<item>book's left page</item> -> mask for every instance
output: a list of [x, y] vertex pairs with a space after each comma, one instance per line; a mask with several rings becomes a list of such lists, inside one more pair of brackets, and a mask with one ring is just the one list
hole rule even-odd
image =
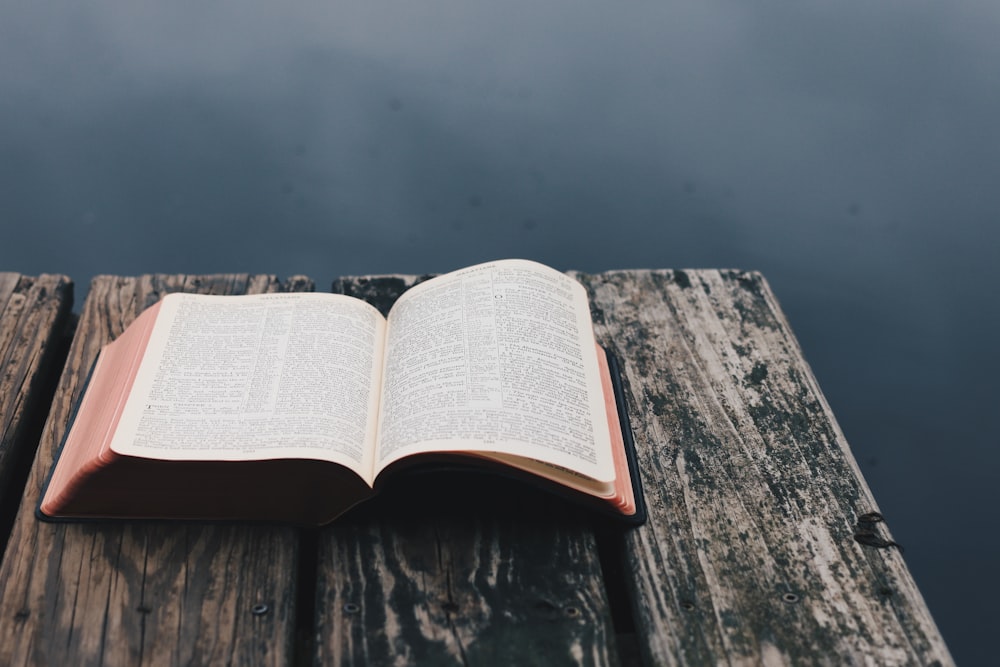
[[137, 374], [109, 448], [116, 455], [180, 461], [251, 461], [277, 459], [317, 459], [344, 465], [365, 478], [371, 467], [385, 322], [376, 309], [361, 300], [332, 294], [292, 293], [235, 296], [212, 296], [176, 293], [164, 298]]

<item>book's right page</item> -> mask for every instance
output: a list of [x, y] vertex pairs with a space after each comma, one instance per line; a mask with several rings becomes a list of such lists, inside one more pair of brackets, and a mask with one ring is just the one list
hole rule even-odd
[[615, 480], [615, 469], [586, 290], [575, 280], [551, 268], [526, 260], [502, 260], [460, 270], [423, 283], [404, 294], [389, 313], [375, 472], [409, 455], [433, 452], [492, 452], [543, 461], [604, 483]]

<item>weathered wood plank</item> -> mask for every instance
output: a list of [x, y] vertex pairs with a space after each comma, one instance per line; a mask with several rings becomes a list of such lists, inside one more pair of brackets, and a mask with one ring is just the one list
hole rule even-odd
[[[436, 503], [399, 497], [383, 511], [345, 519], [320, 534], [316, 664], [595, 665], [616, 664], [613, 632], [593, 536], [582, 519], [553, 508], [526, 507], [485, 510], [480, 489], [470, 497], [458, 489], [450, 502], [476, 508], [465, 515]], [[531, 512], [541, 512], [544, 516], [531, 519]]]
[[[543, 494], [482, 480], [461, 482], [428, 478], [387, 492], [383, 498], [319, 532], [315, 664], [369, 665], [374, 664], [606, 665], [616, 663], [615, 640], [595, 540], [586, 518]], [[335, 282], [333, 291], [365, 298], [385, 312], [398, 295], [419, 278], [411, 277], [345, 278]]]
[[796, 664], [945, 665], [953, 662], [902, 557], [882, 523], [875, 521], [876, 503], [769, 287], [758, 273], [707, 271], [637, 271], [578, 276], [591, 292], [598, 335], [622, 360], [631, 399], [630, 407], [650, 513], [650, 522], [625, 538], [626, 572], [631, 572], [637, 630], [647, 662], [660, 665], [719, 664]]
[[0, 665], [107, 664], [287, 664], [293, 658], [298, 532], [284, 527], [150, 523], [50, 524], [37, 521], [33, 513], [84, 378], [101, 346], [121, 333], [139, 312], [168, 292], [247, 293], [311, 289], [309, 281], [295, 278], [283, 285], [270, 276], [229, 275], [211, 276], [156, 275], [133, 278], [102, 276], [93, 281], [44, 432], [0, 571]]
[[43, 275], [36, 278], [13, 273], [0, 273], [0, 552], [6, 543], [8, 529], [20, 500], [25, 475], [35, 449], [42, 422], [47, 414], [52, 391], [66, 352], [72, 303], [72, 282], [63, 275]]

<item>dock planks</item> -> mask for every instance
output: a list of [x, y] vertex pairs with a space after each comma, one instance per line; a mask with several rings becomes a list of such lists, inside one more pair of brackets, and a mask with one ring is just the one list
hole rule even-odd
[[[323, 529], [202, 524], [45, 524], [35, 521], [33, 510], [84, 375], [99, 348], [163, 293], [179, 290], [228, 293], [310, 289], [305, 278], [281, 282], [269, 276], [154, 276], [95, 279], [61, 378], [0, 571], [0, 664], [567, 664], [596, 665], [807, 664], [952, 665], [953, 661], [890, 533], [891, 517], [883, 519], [780, 307], [762, 275], [719, 270], [656, 270], [574, 274], [590, 292], [597, 336], [622, 362], [627, 399], [651, 519], [637, 530], [606, 524], [543, 494], [478, 479], [433, 479], [394, 489]], [[417, 276], [340, 278], [333, 290], [360, 296], [384, 310]], [[0, 273], [0, 308], [8, 325], [13, 279]], [[4, 359], [5, 381], [25, 367], [20, 353]]]

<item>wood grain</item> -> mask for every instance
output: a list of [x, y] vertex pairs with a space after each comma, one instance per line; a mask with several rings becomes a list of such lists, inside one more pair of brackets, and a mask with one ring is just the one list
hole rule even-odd
[[614, 665], [615, 642], [594, 539], [583, 520], [544, 506], [484, 510], [480, 495], [452, 488], [452, 501], [477, 509], [463, 516], [420, 499], [408, 501], [397, 495], [395, 506], [361, 519], [349, 518], [320, 533], [316, 664], [557, 665]]
[[650, 522], [622, 539], [638, 634], [645, 661], [658, 665], [745, 664], [794, 664], [947, 665], [953, 661], [891, 535], [876, 513], [879, 509], [768, 285], [758, 273], [707, 270], [701, 271], [633, 271], [577, 276], [590, 290], [598, 338], [614, 349], [622, 361], [650, 515]]
[[209, 276], [151, 275], [135, 278], [100, 276], [93, 281], [41, 441], [0, 571], [0, 665], [183, 664], [287, 664], [292, 660], [299, 536], [293, 528], [197, 524], [140, 523], [52, 524], [38, 521], [33, 513], [67, 423], [69, 413], [82, 388], [82, 382], [101, 346], [116, 337], [141, 311], [167, 293], [177, 291], [229, 294], [311, 289], [311, 283], [299, 277], [282, 284], [270, 276], [230, 275]]
[[0, 551], [6, 543], [7, 532], [19, 501], [26, 472], [37, 445], [41, 424], [47, 414], [53, 388], [66, 353], [72, 304], [72, 283], [67, 277], [58, 275], [25, 276], [13, 273], [0, 273]]
[[[541, 493], [484, 479], [459, 481], [433, 477], [387, 491], [379, 500], [319, 532], [315, 664], [362, 665], [372, 664], [497, 665], [607, 665], [616, 663], [615, 640], [595, 539], [587, 519]], [[423, 279], [413, 276], [343, 278], [334, 284], [333, 291], [365, 298], [385, 312], [403, 289]]]

